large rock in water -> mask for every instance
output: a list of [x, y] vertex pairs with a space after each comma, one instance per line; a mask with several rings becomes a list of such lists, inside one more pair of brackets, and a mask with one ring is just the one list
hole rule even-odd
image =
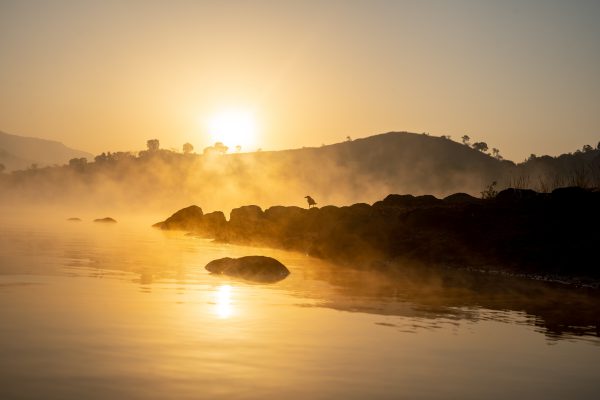
[[178, 211], [164, 221], [154, 224], [153, 227], [155, 227], [166, 230], [172, 229], [189, 230], [194, 230], [201, 226], [203, 221], [203, 212], [201, 208], [195, 205], [191, 205]]
[[155, 224], [152, 226], [164, 230], [187, 230], [205, 236], [214, 237], [225, 227], [227, 222], [223, 213], [219, 211], [204, 214], [201, 208], [195, 205], [191, 205], [178, 211], [164, 221]]
[[283, 264], [274, 258], [262, 256], [246, 256], [236, 259], [227, 257], [211, 261], [204, 267], [210, 272], [216, 274], [221, 274], [245, 279], [251, 281], [266, 283], [272, 283], [282, 280], [288, 276], [290, 272]]

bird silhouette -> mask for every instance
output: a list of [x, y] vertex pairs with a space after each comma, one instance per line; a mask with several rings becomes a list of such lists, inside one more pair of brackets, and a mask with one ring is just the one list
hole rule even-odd
[[309, 197], [308, 195], [304, 197], [306, 198], [308, 203], [308, 207], [309, 209], [317, 204], [315, 200], [310, 196]]

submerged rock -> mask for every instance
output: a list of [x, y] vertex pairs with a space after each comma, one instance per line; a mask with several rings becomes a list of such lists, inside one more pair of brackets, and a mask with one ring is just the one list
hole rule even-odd
[[236, 259], [227, 257], [211, 261], [204, 267], [210, 272], [214, 274], [221, 274], [245, 279], [251, 281], [267, 283], [272, 283], [282, 280], [288, 276], [290, 272], [283, 264], [274, 258], [262, 256], [246, 256]]
[[110, 217], [107, 217], [103, 218], [95, 219], [94, 222], [103, 223], [114, 223], [118, 222], [114, 219]]

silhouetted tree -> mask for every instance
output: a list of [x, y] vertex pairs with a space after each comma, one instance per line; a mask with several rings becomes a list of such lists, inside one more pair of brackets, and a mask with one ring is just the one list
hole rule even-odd
[[192, 152], [194, 148], [192, 144], [188, 143], [184, 143], [182, 149], [184, 154], [188, 154]]
[[213, 147], [214, 147], [216, 151], [222, 154], [224, 154], [230, 149], [221, 142], [216, 142]]
[[492, 153], [493, 157], [499, 160], [502, 160], [503, 158], [500, 154], [500, 153], [499, 149], [495, 148], [492, 148]]
[[496, 197], [498, 193], [496, 189], [497, 182], [495, 181], [494, 181], [484, 189], [481, 193], [482, 199], [491, 199]]
[[157, 139], [150, 139], [152, 140], [148, 140], [146, 144], [149, 151], [157, 151], [159, 148], [159, 140]]
[[82, 171], [86, 169], [85, 168], [87, 164], [87, 159], [85, 158], [74, 158], [69, 160], [69, 167], [74, 169], [78, 171]]
[[100, 164], [101, 163], [106, 162], [108, 159], [107, 154], [104, 152], [99, 155], [98, 155], [94, 158], [95, 162]]
[[348, 141], [352, 141], [351, 137], [349, 136], [347, 136], [346, 139]]
[[464, 135], [460, 138], [462, 139], [462, 143], [465, 145], [469, 145], [470, 137], [468, 135]]
[[212, 146], [207, 147], [203, 150], [203, 154], [206, 154], [204, 155], [215, 153], [224, 154], [230, 149], [221, 142], [217, 142]]
[[596, 149], [599, 150], [600, 150], [600, 142], [598, 142]]
[[241, 152], [241, 146], [239, 145], [238, 144], [235, 148], [236, 152], [239, 152], [237, 153]]
[[117, 152], [113, 153], [109, 153], [109, 157], [111, 161], [115, 161], [116, 162], [129, 159], [134, 159], [135, 157], [129, 152]]
[[587, 144], [583, 146], [583, 149], [582, 147], [583, 152], [587, 153], [588, 152], [593, 151], [593, 149], [591, 145]]
[[451, 136], [449, 135], [441, 135], [441, 137], [442, 139], [451, 140]]
[[487, 143], [483, 142], [474, 142], [472, 146], [473, 149], [483, 152], [485, 152], [488, 150], [488, 146]]

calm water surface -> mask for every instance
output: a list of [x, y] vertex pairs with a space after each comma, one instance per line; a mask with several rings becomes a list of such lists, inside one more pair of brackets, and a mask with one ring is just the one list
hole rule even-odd
[[[166, 233], [148, 227], [159, 219], [114, 215], [120, 223], [113, 225], [96, 224], [89, 217], [80, 222], [66, 222], [67, 215], [47, 215], [42, 219], [3, 211], [0, 218], [0, 398], [87, 399], [126, 398], [130, 399], [275, 398], [300, 399], [538, 398], [543, 399], [598, 398], [600, 383], [599, 296], [541, 283], [409, 268], [387, 275], [342, 269], [297, 253], [219, 244], [178, 233]], [[215, 258], [256, 254], [275, 256], [293, 272], [286, 280], [268, 286], [208, 274], [203, 265]]]

